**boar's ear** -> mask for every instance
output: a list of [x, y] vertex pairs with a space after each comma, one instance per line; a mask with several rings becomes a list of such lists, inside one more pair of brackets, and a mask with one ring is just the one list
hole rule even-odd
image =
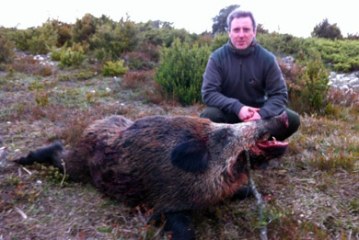
[[204, 142], [194, 139], [179, 144], [172, 150], [171, 155], [171, 161], [173, 165], [185, 171], [196, 173], [200, 173], [206, 171], [208, 167], [208, 156], [209, 158], [208, 150]]

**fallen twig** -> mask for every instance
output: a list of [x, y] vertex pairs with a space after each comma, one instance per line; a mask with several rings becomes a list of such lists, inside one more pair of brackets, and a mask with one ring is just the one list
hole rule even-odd
[[65, 179], [66, 179], [66, 167], [65, 162], [62, 158], [61, 160], [61, 163], [63, 167], [63, 176], [61, 181], [60, 186], [63, 187]]
[[268, 239], [267, 234], [267, 227], [265, 223], [265, 225], [263, 224], [262, 226], [263, 220], [263, 212], [265, 207], [265, 203], [263, 200], [262, 196], [257, 190], [253, 179], [250, 174], [251, 168], [249, 152], [247, 151], [245, 151], [247, 163], [247, 171], [249, 182], [248, 184], [252, 191], [256, 199], [256, 203], [258, 208], [259, 215], [260, 231], [260, 239], [262, 240], [266, 240]]
[[22, 169], [30, 175], [32, 175], [32, 172], [26, 168], [24, 167], [20, 168]]
[[14, 207], [15, 211], [19, 213], [23, 219], [27, 219], [28, 218], [26, 214], [20, 209], [18, 207]]

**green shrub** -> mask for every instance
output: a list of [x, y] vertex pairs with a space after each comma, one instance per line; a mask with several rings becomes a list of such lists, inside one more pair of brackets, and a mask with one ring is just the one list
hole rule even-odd
[[179, 39], [176, 39], [171, 48], [162, 48], [160, 63], [155, 76], [155, 80], [162, 88], [167, 96], [166, 97], [171, 99], [175, 98], [182, 104], [186, 105], [196, 103], [201, 101], [201, 95], [200, 91], [202, 82], [202, 76], [205, 69], [208, 58], [210, 54], [210, 48], [207, 46], [198, 47], [196, 44], [191, 46], [187, 43], [181, 43]]
[[290, 90], [289, 88], [291, 104], [292, 108], [299, 112], [304, 113], [317, 113], [324, 114], [327, 105], [326, 98], [328, 92], [329, 86], [328, 87], [329, 76], [328, 72], [318, 55], [311, 60], [306, 63], [304, 68], [296, 83], [291, 85]]
[[224, 33], [222, 34], [218, 34], [214, 37], [211, 47], [212, 51], [220, 47], [227, 42], [228, 42], [229, 38], [228, 39], [228, 34]]
[[0, 63], [7, 63], [12, 61], [14, 57], [14, 45], [2, 31], [0, 31]]
[[144, 43], [152, 45], [170, 47], [176, 39], [180, 39], [181, 42], [193, 42], [195, 37], [183, 29], [175, 29], [172, 25], [172, 23], [159, 21], [150, 21], [143, 24], [143, 23], [139, 25], [140, 37], [139, 37], [142, 41]]
[[295, 37], [291, 35], [287, 34], [269, 33], [271, 34], [258, 34], [257, 37], [257, 41], [264, 47], [271, 51], [277, 55], [292, 55], [296, 57], [297, 57], [297, 55], [300, 51], [302, 49], [306, 50], [305, 41], [304, 39]]
[[30, 39], [33, 34], [34, 30], [33, 28], [29, 28], [31, 29], [19, 30], [13, 32], [12, 36], [12, 40], [14, 41], [16, 49], [23, 51], [27, 51], [29, 50], [28, 39]]
[[61, 54], [63, 50], [61, 49], [52, 49], [51, 51], [50, 58], [51, 56], [51, 60], [56, 61], [60, 61], [61, 59]]
[[66, 67], [76, 66], [80, 66], [85, 58], [84, 50], [81, 49], [83, 48], [75, 48], [77, 49], [71, 48], [67, 48], [65, 49], [54, 50], [51, 52], [51, 56], [52, 60], [59, 60], [60, 62], [59, 66], [63, 68]]
[[110, 60], [116, 60], [120, 57], [122, 53], [132, 51], [136, 46], [138, 41], [137, 38], [137, 34], [138, 32], [134, 23], [128, 20], [122, 20], [117, 23], [107, 22], [97, 27], [97, 31], [89, 38], [90, 48], [96, 51], [96, 55], [97, 59], [101, 61]]
[[30, 38], [26, 39], [28, 49], [24, 49], [30, 51], [30, 53], [35, 54], [47, 54], [50, 50], [51, 48], [56, 46], [57, 42], [57, 31], [51, 23], [52, 22], [46, 22], [40, 27], [35, 29], [31, 29]]
[[108, 61], [104, 64], [102, 72], [104, 76], [121, 76], [126, 73], [127, 73], [128, 69], [124, 64], [124, 62], [123, 60], [119, 60], [114, 62], [112, 61]]
[[[320, 53], [322, 60], [326, 65], [326, 66], [332, 70], [340, 72], [349, 72], [359, 70], [359, 40], [334, 40], [336, 41], [325, 39], [307, 39], [306, 41], [310, 47], [310, 49], [314, 49]], [[310, 56], [310, 52], [307, 51], [308, 59]]]

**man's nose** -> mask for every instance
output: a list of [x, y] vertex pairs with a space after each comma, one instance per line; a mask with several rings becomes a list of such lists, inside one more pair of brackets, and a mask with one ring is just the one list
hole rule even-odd
[[244, 31], [243, 30], [239, 30], [238, 32], [238, 36], [244, 36]]

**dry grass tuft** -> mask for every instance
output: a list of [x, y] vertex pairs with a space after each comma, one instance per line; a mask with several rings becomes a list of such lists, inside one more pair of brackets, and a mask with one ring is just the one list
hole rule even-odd
[[46, 64], [41, 63], [40, 61], [31, 56], [25, 56], [23, 57], [19, 57], [13, 62], [11, 66], [12, 66], [13, 70], [24, 73], [29, 74], [42, 76], [43, 77], [50, 76], [53, 74], [54, 70], [53, 71], [53, 66]]

